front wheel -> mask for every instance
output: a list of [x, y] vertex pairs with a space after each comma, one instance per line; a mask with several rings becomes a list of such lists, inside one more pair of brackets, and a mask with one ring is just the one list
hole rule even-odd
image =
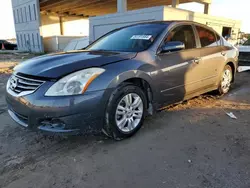
[[136, 133], [142, 126], [145, 114], [146, 106], [146, 97], [144, 93], [141, 88], [130, 83], [126, 83], [121, 86], [114, 91], [110, 98], [106, 111], [105, 126], [104, 124], [103, 132], [107, 135], [111, 137], [116, 140], [121, 140], [125, 138], [129, 137]]
[[230, 89], [231, 84], [233, 79], [233, 75], [232, 68], [228, 65], [226, 65], [222, 73], [220, 82], [218, 90], [219, 94], [224, 94], [228, 93], [228, 92]]

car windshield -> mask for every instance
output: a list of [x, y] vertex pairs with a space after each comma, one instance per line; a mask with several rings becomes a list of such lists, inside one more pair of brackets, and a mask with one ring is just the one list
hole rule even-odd
[[156, 39], [163, 31], [168, 25], [167, 23], [149, 23], [147, 24], [143, 24], [135, 25], [117, 30], [114, 31], [102, 37], [98, 40], [89, 46], [86, 50], [95, 51], [101, 50], [106, 51], [115, 51], [134, 52], [138, 52], [143, 51], [147, 49], [153, 44]]
[[246, 46], [250, 46], [250, 39], [249, 39], [242, 45]]

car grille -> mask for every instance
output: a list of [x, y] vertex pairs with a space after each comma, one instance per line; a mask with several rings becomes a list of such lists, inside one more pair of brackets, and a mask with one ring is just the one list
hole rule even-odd
[[240, 52], [239, 55], [239, 61], [246, 62], [250, 62], [250, 52]]
[[12, 75], [9, 81], [9, 89], [13, 91], [16, 94], [30, 94], [32, 93], [42, 85], [45, 81], [37, 79], [29, 78], [25, 76], [13, 75]]

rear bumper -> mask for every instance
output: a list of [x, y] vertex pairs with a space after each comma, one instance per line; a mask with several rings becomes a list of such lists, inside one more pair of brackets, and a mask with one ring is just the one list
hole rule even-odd
[[239, 64], [238, 62], [239, 66], [250, 66], [250, 58], [249, 61], [244, 60], [246, 61], [240, 60], [239, 59]]
[[238, 68], [238, 72], [249, 71], [250, 71], [250, 65], [248, 66], [239, 66]]
[[239, 66], [250, 66], [250, 52], [240, 52], [239, 55]]
[[34, 93], [29, 95], [18, 97], [14, 96], [7, 92], [6, 93], [6, 99], [8, 106], [8, 110], [9, 114], [13, 120], [23, 127], [32, 130], [39, 130], [47, 133], [72, 134], [76, 134], [82, 132], [90, 132], [97, 131], [101, 130], [103, 124], [103, 120], [105, 112], [106, 103], [109, 97], [109, 91], [105, 90], [93, 92], [89, 92], [83, 95], [70, 96], [58, 97], [44, 97], [44, 91], [45, 84]]

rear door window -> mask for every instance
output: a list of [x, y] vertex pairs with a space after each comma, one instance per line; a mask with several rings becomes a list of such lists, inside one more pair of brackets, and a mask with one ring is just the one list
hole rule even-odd
[[183, 25], [175, 28], [171, 31], [169, 33], [166, 39], [165, 38], [165, 43], [172, 41], [176, 41], [181, 42], [185, 44], [185, 49], [191, 49], [196, 48], [196, 44], [195, 37], [193, 29], [191, 25]]
[[199, 39], [200, 39], [201, 46], [202, 48], [207, 47], [211, 47], [218, 46], [218, 42], [217, 41], [221, 38], [217, 39], [215, 33], [212, 31], [203, 27], [197, 26], [196, 27], [197, 31]]

